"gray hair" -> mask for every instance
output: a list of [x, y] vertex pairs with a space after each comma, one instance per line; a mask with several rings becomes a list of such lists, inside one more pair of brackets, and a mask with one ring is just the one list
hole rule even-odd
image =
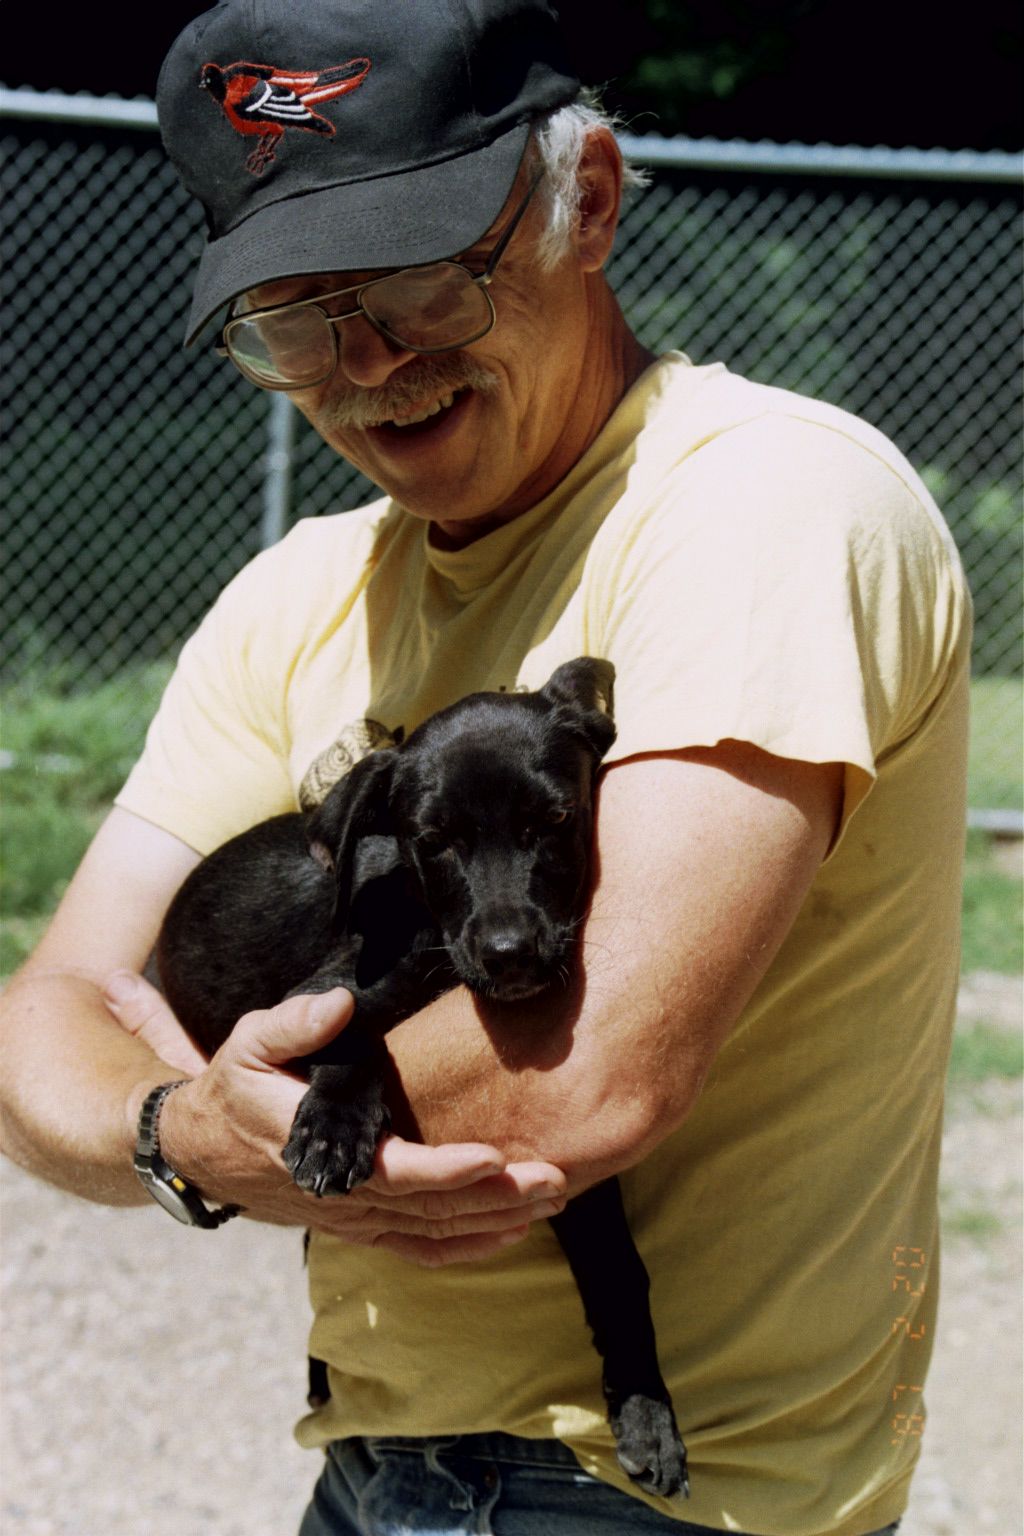
[[[546, 226], [539, 239], [537, 252], [542, 272], [552, 270], [567, 253], [572, 233], [578, 222], [581, 199], [580, 162], [587, 138], [597, 129], [615, 130], [618, 120], [603, 108], [596, 93], [584, 87], [577, 99], [537, 120], [533, 135], [534, 157], [545, 173], [541, 191], [547, 215]], [[648, 173], [627, 163], [624, 167], [623, 184], [625, 189], [641, 188], [650, 183]]]

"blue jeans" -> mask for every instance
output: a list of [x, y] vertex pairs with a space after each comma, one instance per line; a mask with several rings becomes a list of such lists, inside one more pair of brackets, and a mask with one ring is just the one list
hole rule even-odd
[[[328, 1448], [326, 1463], [298, 1536], [625, 1536], [722, 1536], [721, 1532], [664, 1516], [642, 1502], [585, 1474], [569, 1449], [556, 1440], [529, 1440], [496, 1433], [431, 1439], [359, 1438], [333, 1442]], [[872, 1536], [893, 1536], [895, 1524]]]

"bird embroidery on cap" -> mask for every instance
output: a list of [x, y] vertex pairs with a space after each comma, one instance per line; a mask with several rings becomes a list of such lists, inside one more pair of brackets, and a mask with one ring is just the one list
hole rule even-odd
[[288, 129], [295, 128], [333, 137], [336, 128], [327, 118], [312, 110], [312, 105], [329, 101], [359, 87], [371, 68], [371, 61], [363, 56], [321, 71], [286, 71], [275, 67], [241, 61], [225, 66], [206, 62], [200, 74], [200, 85], [217, 101], [231, 126], [242, 135], [258, 135], [258, 143], [246, 160], [247, 170], [260, 176], [275, 157], [277, 142]]

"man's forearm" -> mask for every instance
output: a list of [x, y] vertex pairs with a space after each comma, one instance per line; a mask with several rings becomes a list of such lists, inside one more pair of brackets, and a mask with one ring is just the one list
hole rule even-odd
[[49, 1182], [105, 1204], [137, 1204], [148, 1199], [131, 1167], [136, 1118], [146, 1093], [153, 1086], [180, 1075], [143, 1042], [120, 1028], [107, 1010], [101, 990], [104, 980], [115, 970], [141, 970], [153, 946], [164, 910], [200, 856], [179, 840], [132, 814], [115, 808], [99, 829], [34, 955], [9, 984], [0, 1003], [0, 1077], [3, 1113], [3, 1147], [9, 1156]]
[[[681, 1020], [625, 966], [612, 978], [613, 961], [607, 946], [595, 938], [602, 926], [592, 919], [583, 963], [574, 985], [517, 1005], [484, 1005], [459, 987], [387, 1035], [394, 1072], [389, 1095], [398, 1127], [428, 1140], [484, 1139], [512, 1158], [541, 1158], [565, 1169], [572, 1188], [580, 1189], [636, 1163], [683, 1118], [699, 1092], [706, 1052], [696, 1048], [688, 1056], [679, 1042]], [[655, 1064], [668, 1049], [675, 1059], [671, 1075], [656, 1069]], [[704, 1027], [695, 1017], [688, 1027], [697, 1032]]]
[[31, 971], [10, 983], [3, 1001], [4, 1020], [0, 1040], [0, 1078], [3, 1082], [2, 1151], [29, 1171], [77, 1195], [108, 1205], [143, 1205], [148, 1199], [132, 1168], [135, 1120], [148, 1089], [177, 1075], [139, 1041], [120, 1029], [107, 1013], [97, 984], [79, 976]]
[[840, 767], [786, 762], [742, 745], [615, 765], [604, 778], [599, 801], [599, 878], [572, 988], [512, 1007], [478, 1004], [463, 988], [443, 998], [389, 1034], [395, 1105], [427, 1140], [480, 1136], [515, 1157], [541, 1157], [563, 1168], [575, 1190], [637, 1162], [683, 1120], [695, 1102], [717, 1051], [749, 1000], [795, 917], [836, 826], [842, 781]]

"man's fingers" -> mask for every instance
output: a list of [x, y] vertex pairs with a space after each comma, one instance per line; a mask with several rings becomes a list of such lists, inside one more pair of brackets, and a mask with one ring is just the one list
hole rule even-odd
[[435, 1209], [438, 1217], [461, 1211], [498, 1210], [533, 1199], [565, 1195], [566, 1176], [556, 1166], [541, 1162], [525, 1162], [506, 1165], [501, 1153], [487, 1144], [455, 1143], [432, 1147], [409, 1142], [397, 1136], [388, 1136], [378, 1145], [374, 1175], [353, 1197], [426, 1214]]
[[350, 1022], [354, 1009], [354, 1001], [350, 992], [340, 986], [329, 992], [292, 997], [271, 1009], [258, 1011], [245, 1015], [231, 1035], [233, 1047], [244, 1064], [257, 1068], [276, 1067], [310, 1054], [328, 1044]]
[[114, 972], [104, 983], [103, 993], [107, 1008], [123, 1029], [142, 1041], [162, 1060], [170, 1066], [191, 1076], [200, 1074], [207, 1065], [206, 1059], [187, 1035], [160, 993], [141, 976], [128, 971]]
[[456, 1143], [430, 1147], [407, 1141], [395, 1134], [383, 1138], [377, 1148], [374, 1173], [364, 1188], [370, 1197], [398, 1198], [430, 1191], [463, 1189], [505, 1169], [505, 1160], [495, 1147], [474, 1143]]
[[526, 1226], [496, 1234], [460, 1236], [442, 1239], [423, 1238], [394, 1233], [384, 1234], [375, 1245], [384, 1248], [409, 1262], [428, 1268], [438, 1268], [457, 1263], [476, 1262], [493, 1257], [503, 1249], [524, 1239], [530, 1229]]
[[565, 1197], [525, 1204], [521, 1203], [509, 1209], [464, 1213], [442, 1218], [386, 1208], [363, 1208], [361, 1222], [357, 1216], [357, 1208], [349, 1204], [342, 1210], [321, 1201], [307, 1218], [308, 1224], [350, 1242], [389, 1247], [393, 1238], [445, 1242], [468, 1237], [493, 1239], [497, 1244], [509, 1231], [521, 1231], [536, 1221], [555, 1215], [565, 1207]]
[[509, 1163], [502, 1175], [491, 1181], [495, 1186], [500, 1186], [502, 1193], [509, 1192], [530, 1200], [550, 1197], [565, 1198], [567, 1190], [567, 1181], [565, 1173], [555, 1165], [539, 1161]]

